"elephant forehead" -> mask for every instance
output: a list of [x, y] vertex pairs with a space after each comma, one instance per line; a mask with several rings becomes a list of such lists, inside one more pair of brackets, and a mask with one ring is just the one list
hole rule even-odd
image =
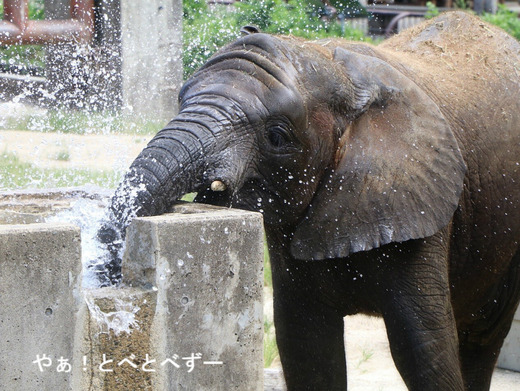
[[[231, 53], [236, 56], [249, 59], [257, 65], [263, 67], [266, 71], [271, 72], [276, 77], [282, 76], [276, 73], [278, 69], [288, 78], [292, 80], [298, 79], [297, 58], [302, 56], [301, 52], [295, 56], [292, 42], [285, 38], [274, 36], [267, 34], [255, 34], [249, 36], [243, 37], [224, 49], [224, 53]], [[283, 75], [280, 79], [282, 82]]]
[[[236, 69], [218, 70], [209, 77], [202, 78], [192, 85], [190, 89], [184, 91], [181, 101], [182, 108], [192, 105], [214, 105], [227, 108], [232, 115], [245, 116], [252, 121], [279, 115], [283, 115], [291, 119], [294, 124], [302, 126], [306, 123], [307, 115], [303, 96], [294, 85], [285, 85], [278, 83], [266, 84], [264, 80], [256, 75], [245, 73]], [[224, 104], [225, 100], [233, 103]]]
[[199, 80], [209, 78], [223, 70], [233, 70], [252, 76], [262, 82], [267, 88], [272, 89], [278, 86], [283, 86], [301, 91], [306, 91], [309, 83], [309, 75], [325, 73], [326, 66], [320, 60], [324, 60], [324, 56], [315, 52], [311, 47], [297, 40], [286, 37], [278, 37], [265, 34], [254, 34], [238, 40], [217, 52], [185, 85], [181, 91], [181, 97], [186, 89], [190, 89]]
[[233, 101], [233, 105], [226, 105], [240, 111], [239, 116], [246, 115], [250, 120], [255, 121], [271, 116], [283, 115], [290, 119], [295, 126], [304, 126], [307, 122], [307, 114], [305, 98], [296, 82], [281, 69], [274, 70], [261, 60], [254, 62], [239, 56], [232, 56], [221, 59], [213, 65], [203, 69], [192, 77], [184, 86], [180, 94], [181, 108], [194, 104], [216, 104], [221, 106], [223, 100]]
[[289, 47], [276, 37], [264, 34], [255, 34], [254, 36], [242, 38], [227, 46], [220, 50], [206, 62], [194, 76], [196, 80], [201, 74], [210, 73], [225, 69], [236, 69], [251, 74], [255, 74], [262, 70], [261, 76], [270, 83], [275, 83], [288, 84], [295, 81], [297, 77], [297, 72], [287, 54]]

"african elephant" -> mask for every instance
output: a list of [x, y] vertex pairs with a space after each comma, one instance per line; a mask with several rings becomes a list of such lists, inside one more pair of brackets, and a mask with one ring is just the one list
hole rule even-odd
[[486, 390], [503, 341], [508, 331], [520, 297], [520, 44], [501, 31], [466, 13], [452, 12], [428, 21], [376, 46], [333, 39], [311, 42], [293, 37], [275, 36], [253, 32], [220, 50], [180, 89], [180, 113], [152, 139], [133, 163], [115, 194], [99, 236], [116, 258], [110, 266], [111, 278], [117, 281], [122, 240], [132, 217], [161, 214], [185, 192], [198, 192], [195, 201], [262, 212], [272, 265], [276, 335], [288, 390], [346, 390], [346, 373], [343, 316], [364, 313], [383, 316], [394, 360], [409, 390]]

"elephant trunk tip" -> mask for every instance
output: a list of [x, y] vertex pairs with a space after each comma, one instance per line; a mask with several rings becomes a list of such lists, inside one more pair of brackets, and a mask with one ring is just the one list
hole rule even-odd
[[219, 180], [216, 180], [211, 183], [210, 188], [213, 191], [218, 192], [222, 192], [226, 190], [227, 186], [223, 182]]

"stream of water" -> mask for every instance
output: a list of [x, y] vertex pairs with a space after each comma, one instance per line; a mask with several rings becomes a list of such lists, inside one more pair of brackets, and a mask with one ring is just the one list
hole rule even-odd
[[107, 263], [107, 255], [96, 236], [105, 212], [105, 203], [97, 199], [82, 198], [78, 198], [73, 204], [71, 209], [59, 213], [46, 219], [47, 223], [69, 223], [79, 227], [81, 230], [81, 247], [83, 271], [83, 280], [82, 284], [83, 288], [90, 289], [96, 288], [100, 286], [100, 281], [95, 270], [92, 266], [101, 265]]

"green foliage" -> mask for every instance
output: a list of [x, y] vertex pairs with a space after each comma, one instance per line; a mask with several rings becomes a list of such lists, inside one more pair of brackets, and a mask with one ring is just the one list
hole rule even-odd
[[[362, 357], [361, 357], [356, 365], [357, 370], [358, 369], [361, 369], [362, 365], [369, 361], [372, 356], [374, 355], [374, 351], [373, 350], [369, 350], [363, 349], [362, 353]], [[365, 370], [360, 371], [365, 374], [366, 370]]]
[[[252, 25], [257, 27], [264, 32], [274, 34], [290, 34], [310, 39], [316, 39], [330, 37], [342, 37], [353, 40], [365, 40], [364, 34], [359, 30], [353, 29], [346, 25], [342, 27], [338, 20], [328, 20], [323, 17], [323, 5], [320, 1], [310, 0], [302, 1], [290, 0], [286, 2], [282, 0], [250, 0], [235, 3], [234, 7], [221, 7], [209, 8], [203, 0], [190, 0], [184, 2], [184, 73], [186, 78], [198, 68], [219, 48], [239, 37], [241, 26]], [[360, 13], [360, 7], [356, 0], [336, 1], [336, 8], [348, 14]]]
[[425, 15], [425, 19], [430, 19], [435, 17], [439, 15], [440, 13], [440, 12], [436, 5], [430, 1], [429, 0], [426, 4], [427, 8], [427, 11]]
[[335, 7], [338, 13], [343, 13], [346, 17], [353, 16], [367, 16], [368, 13], [364, 7], [356, 0], [330, 0], [329, 3], [334, 7]]
[[[219, 48], [239, 37], [240, 33], [234, 20], [234, 15], [226, 10], [222, 7], [210, 12], [207, 8], [202, 7], [198, 4], [194, 10], [185, 10], [184, 14], [185, 16], [183, 28], [183, 42], [184, 52], [183, 59], [184, 73], [185, 77], [189, 76], [205, 62]], [[191, 2], [198, 3], [192, 0]]]
[[268, 248], [267, 243], [267, 241], [264, 237], [264, 264], [263, 262], [264, 268], [264, 286], [272, 289], [272, 274], [270, 261]]
[[236, 21], [237, 26], [251, 24], [259, 27], [261, 31], [268, 33], [279, 34], [292, 34], [308, 38], [312, 37], [313, 33], [319, 31], [321, 26], [319, 19], [308, 17], [308, 12], [310, 13], [315, 9], [302, 2], [290, 1], [286, 3], [282, 0], [254, 0], [249, 2], [237, 3], [236, 8], [238, 9]]
[[344, 37], [350, 39], [360, 40], [364, 38], [363, 34], [357, 30], [347, 28], [342, 33], [341, 26], [336, 20], [330, 21], [322, 19], [323, 11], [320, 7], [321, 2], [307, 1], [299, 1], [291, 0], [287, 3], [282, 0], [252, 0], [252, 1], [236, 3], [236, 7], [238, 11], [236, 14], [236, 25], [239, 26], [250, 24], [257, 26], [264, 32], [275, 34], [290, 34], [310, 39], [317, 39], [329, 37]]
[[29, 7], [29, 19], [36, 20], [40, 20], [44, 19], [45, 15], [44, 14], [44, 0], [29, 0], [28, 9]]
[[268, 320], [264, 320], [264, 342], [263, 346], [264, 352], [263, 357], [264, 355], [264, 367], [269, 368], [272, 363], [279, 353], [278, 352], [275, 335], [274, 336], [273, 322]]
[[501, 28], [514, 37], [518, 40], [520, 40], [520, 19], [517, 14], [507, 9], [505, 5], [499, 3], [498, 9], [496, 14], [483, 13], [482, 17], [484, 20]]
[[70, 159], [70, 152], [67, 150], [62, 150], [57, 153], [56, 154], [54, 157], [57, 161], [69, 161]]
[[199, 17], [208, 10], [207, 3], [205, 0], [183, 0], [183, 17], [185, 21], [188, 20], [190, 21]]
[[[29, 0], [28, 9], [29, 7], [29, 19], [35, 20], [39, 20], [44, 19], [44, 0]], [[1, 2], [0, 3], [0, 14], [4, 15], [3, 14], [4, 9], [3, 5], [3, 1]]]
[[45, 62], [45, 52], [42, 45], [9, 45], [11, 46], [0, 47], [0, 67], [11, 72], [16, 73], [38, 75], [42, 75]]
[[[29, 0], [28, 6], [29, 10], [29, 19], [34, 20], [40, 20], [44, 19], [44, 0]], [[4, 15], [3, 14], [4, 10], [3, 2], [4, 1], [0, 2], [0, 14]]]
[[455, 8], [462, 9], [460, 10], [464, 10], [468, 9], [468, 4], [466, 0], [455, 0]]

